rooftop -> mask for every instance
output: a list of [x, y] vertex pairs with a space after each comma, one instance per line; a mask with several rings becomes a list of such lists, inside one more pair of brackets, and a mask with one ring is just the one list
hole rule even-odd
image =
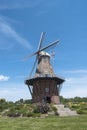
[[52, 76], [47, 75], [43, 76], [42, 77], [40, 76], [38, 77], [28, 78], [25, 80], [25, 84], [33, 86], [32, 85], [34, 84], [32, 83], [38, 80], [55, 80], [56, 81], [58, 85], [63, 83], [65, 80], [62, 78], [58, 76]]

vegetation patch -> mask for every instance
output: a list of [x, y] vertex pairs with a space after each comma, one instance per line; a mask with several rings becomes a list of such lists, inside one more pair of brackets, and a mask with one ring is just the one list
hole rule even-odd
[[[0, 116], [16, 117], [43, 117], [40, 115], [44, 114], [53, 115], [58, 115], [57, 108], [53, 105], [55, 104], [32, 104], [31, 100], [27, 100], [19, 99], [21, 100], [14, 102], [16, 103], [12, 102], [9, 102], [4, 99], [0, 99]], [[81, 98], [77, 97], [68, 99], [61, 97], [60, 96], [61, 102], [61, 103], [65, 105], [65, 107], [69, 107], [72, 111], [73, 110], [77, 111], [77, 113], [82, 115], [87, 114], [87, 98]]]

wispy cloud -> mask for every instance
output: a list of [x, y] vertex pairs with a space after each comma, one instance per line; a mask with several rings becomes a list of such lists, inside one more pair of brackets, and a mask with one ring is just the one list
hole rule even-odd
[[83, 76], [85, 77], [80, 77], [76, 78], [78, 77], [67, 78], [65, 83], [64, 84], [62, 88], [61, 94], [66, 97], [73, 97], [77, 96], [82, 97], [87, 97], [87, 77]]
[[0, 75], [0, 81], [7, 81], [11, 78], [9, 76]]
[[[5, 36], [4, 37], [4, 38], [7, 37], [10, 39], [11, 37], [14, 41], [15, 40], [23, 46], [29, 49], [31, 48], [30, 45], [30, 43], [25, 39], [18, 34], [18, 32], [13, 29], [10, 24], [9, 24], [5, 21], [4, 20], [1, 16], [0, 18], [0, 34]], [[3, 44], [4, 44], [4, 43], [3, 42]], [[5, 44], [6, 44], [6, 43], [5, 42]]]
[[74, 74], [84, 74], [82, 73], [87, 74], [87, 69], [79, 69], [77, 70], [69, 70], [63, 71], [63, 73]]
[[64, 84], [63, 83], [63, 87], [61, 93], [61, 94], [66, 97], [76, 97], [74, 96], [86, 97], [87, 95], [87, 70], [85, 69], [82, 69], [78, 70], [70, 70], [64, 71], [61, 73], [65, 75], [65, 80], [66, 80]]
[[22, 98], [25, 99], [31, 99], [31, 96], [28, 90], [28, 87], [21, 83], [7, 83], [9, 84], [4, 84], [0, 85], [0, 98], [4, 98], [8, 101], [16, 101]]
[[42, 0], [41, 6], [40, 4], [39, 10], [36, 15], [39, 16], [49, 13], [51, 10], [56, 9], [54, 8], [59, 6], [56, 4], [57, 2], [57, 0], [53, 1], [47, 0], [49, 1], [45, 0], [43, 2]]
[[[83, 97], [87, 97], [87, 75], [82, 74], [82, 76], [76, 76], [75, 74], [73, 75], [72, 75], [65, 77], [65, 81], [66, 80], [63, 85], [61, 91], [60, 95], [61, 95], [68, 98], [71, 97], [77, 97], [75, 96]], [[20, 99], [21, 98], [27, 99], [31, 98], [30, 94], [28, 90], [28, 87], [23, 83], [12, 83], [6, 82], [6, 84], [3, 84], [3, 81], [1, 85], [0, 83], [0, 96], [1, 98], [5, 98], [6, 100], [15, 101]]]
[[59, 6], [56, 4], [56, 1], [58, 0], [53, 1], [47, 0], [49, 1], [45, 0], [35, 0], [37, 1], [33, 0], [34, 1], [28, 0], [7, 0], [9, 1], [3, 0], [4, 1], [0, 2], [0, 10], [10, 10], [17, 9], [30, 8], [31, 9], [39, 7], [38, 9], [39, 10], [35, 12], [36, 14], [36, 16], [40, 16], [46, 14], [47, 13], [55, 7]]
[[7, 0], [9, 1], [3, 0], [4, 1], [0, 2], [0, 10], [5, 10], [6, 9], [11, 10], [9, 9], [23, 8], [33, 8], [40, 4], [43, 0], [36, 0], [38, 1], [32, 0], [34, 1], [28, 0]]

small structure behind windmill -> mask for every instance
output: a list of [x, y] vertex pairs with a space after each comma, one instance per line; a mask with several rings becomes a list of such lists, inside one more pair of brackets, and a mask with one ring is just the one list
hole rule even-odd
[[[52, 66], [50, 60], [50, 54], [47, 53], [46, 50], [47, 49], [55, 45], [59, 42], [58, 40], [53, 42], [47, 46], [42, 48], [42, 46], [44, 35], [45, 33], [42, 32], [40, 40], [38, 47], [38, 50], [34, 53], [33, 54], [28, 56], [28, 58], [29, 58], [35, 55], [36, 57], [35, 61], [30, 74], [28, 79], [25, 80], [25, 84], [29, 86], [28, 87], [32, 97], [32, 102], [35, 103], [50, 103], [59, 104], [60, 102], [59, 97], [61, 86], [64, 81], [64, 79], [56, 75], [55, 74]], [[36, 66], [36, 70], [34, 75], [32, 77], [33, 72], [35, 68]], [[37, 63], [37, 67], [36, 65]]]

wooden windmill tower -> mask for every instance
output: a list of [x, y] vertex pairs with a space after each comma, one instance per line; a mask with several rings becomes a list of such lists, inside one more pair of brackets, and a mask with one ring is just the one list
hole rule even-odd
[[[25, 80], [25, 84], [29, 86], [28, 87], [32, 97], [32, 102], [35, 103], [44, 103], [42, 102], [48, 103], [52, 103], [50, 102], [57, 104], [59, 104], [60, 103], [59, 96], [60, 91], [62, 83], [64, 82], [64, 79], [60, 77], [56, 76], [53, 70], [52, 66], [50, 62], [50, 55], [46, 52], [45, 51], [46, 49], [51, 47], [52, 46], [56, 45], [59, 41], [52, 42], [52, 43], [47, 46], [42, 48], [43, 39], [44, 37], [44, 33], [42, 32], [39, 44], [38, 49], [36, 52], [29, 56], [30, 57], [36, 55], [36, 58], [30, 74], [29, 78]], [[36, 65], [37, 62], [37, 65], [36, 70], [34, 76], [32, 76], [33, 71]]]

